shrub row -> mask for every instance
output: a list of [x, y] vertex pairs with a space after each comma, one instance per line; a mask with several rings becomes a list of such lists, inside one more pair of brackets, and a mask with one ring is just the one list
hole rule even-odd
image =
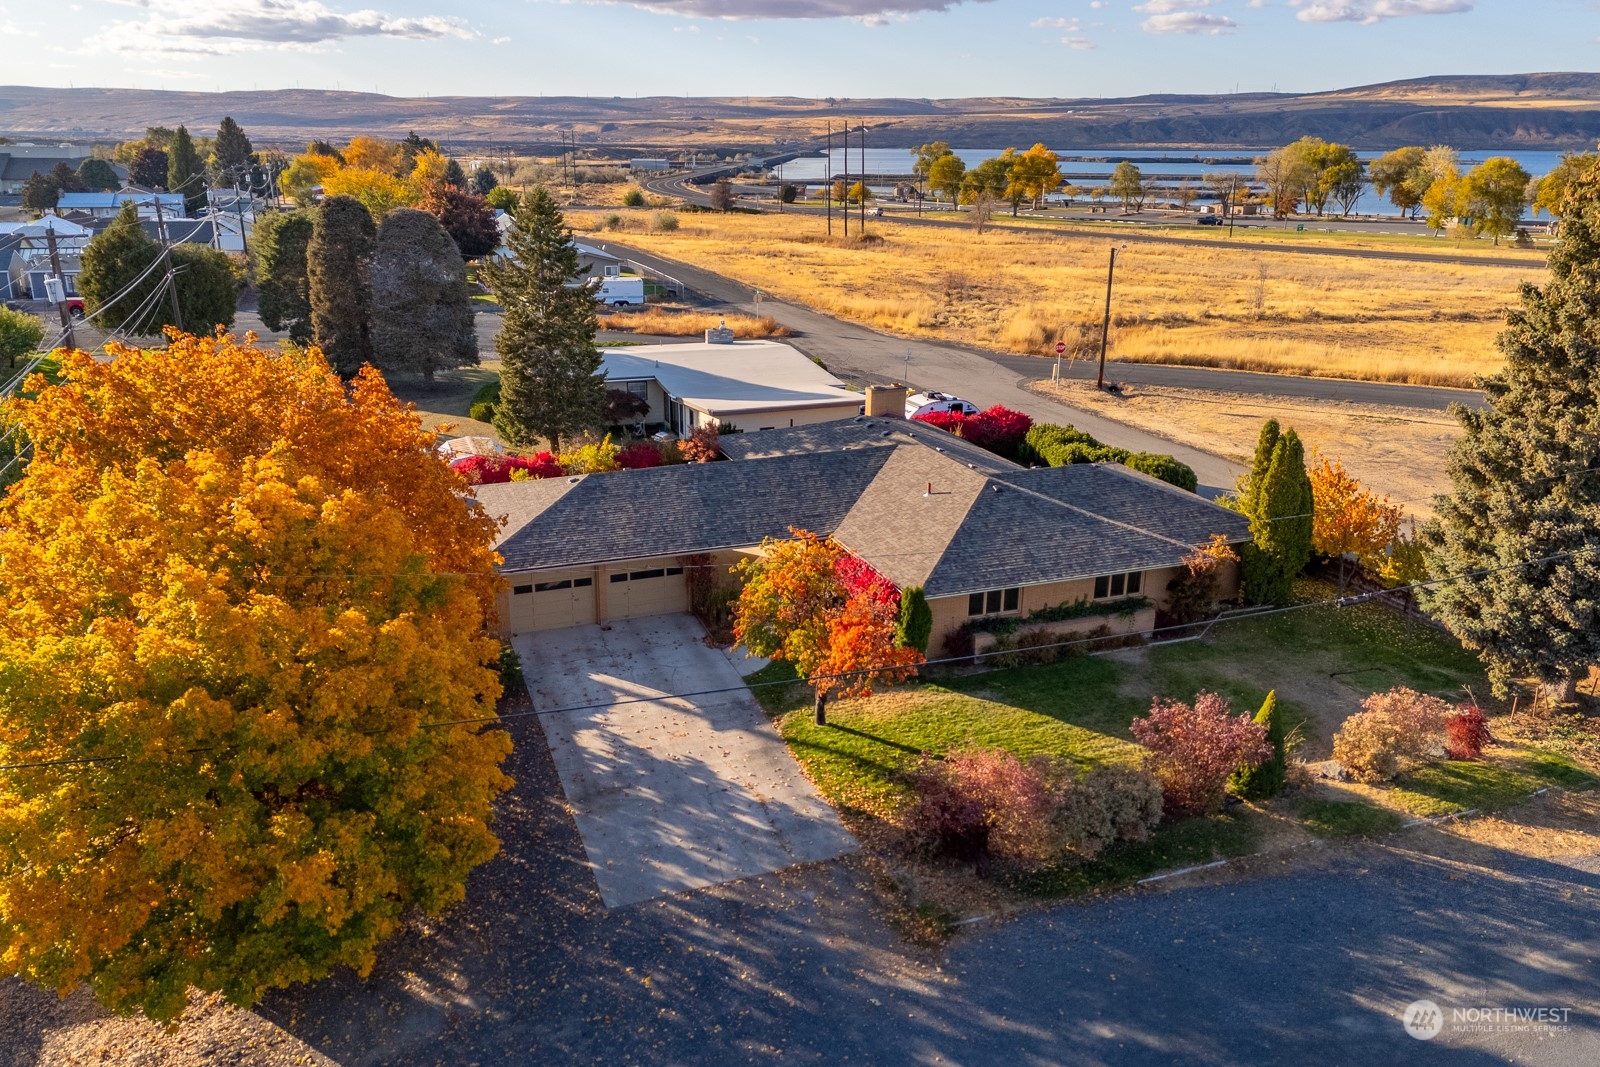
[[1121, 464], [1191, 492], [1197, 491], [1198, 479], [1192, 468], [1169, 455], [1130, 451], [1103, 444], [1090, 435], [1070, 426], [1040, 423], [1030, 427], [1018, 449], [1017, 460], [1026, 465], [1063, 466], [1081, 463], [1111, 462]]
[[1397, 686], [1386, 693], [1374, 694], [1363, 701], [1363, 710], [1347, 718], [1334, 738], [1333, 757], [1359, 780], [1371, 782], [1387, 781], [1420, 765], [1446, 758], [1465, 760], [1478, 758], [1491, 738], [1485, 713], [1473, 703], [1452, 707], [1442, 699]]

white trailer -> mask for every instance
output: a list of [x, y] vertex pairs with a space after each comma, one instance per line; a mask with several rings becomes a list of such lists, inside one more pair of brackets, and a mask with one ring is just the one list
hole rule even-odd
[[611, 306], [643, 305], [645, 301], [645, 284], [643, 278], [636, 276], [609, 276], [602, 279], [596, 291], [596, 296], [601, 302]]
[[968, 416], [978, 414], [979, 410], [974, 404], [954, 396], [935, 391], [908, 395], [905, 406], [905, 415], [907, 419], [935, 412], [952, 412]]

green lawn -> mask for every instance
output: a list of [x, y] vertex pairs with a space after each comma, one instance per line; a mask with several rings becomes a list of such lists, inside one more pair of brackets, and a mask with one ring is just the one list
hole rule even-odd
[[[1128, 728], [1158, 694], [1188, 700], [1201, 688], [1221, 692], [1241, 711], [1255, 711], [1269, 689], [1276, 689], [1287, 726], [1304, 736], [1303, 755], [1323, 759], [1338, 725], [1371, 693], [1402, 684], [1458, 702], [1468, 687], [1487, 697], [1487, 686], [1477, 661], [1448, 635], [1375, 605], [1323, 606], [1219, 625], [1203, 640], [1074, 658], [1047, 665], [942, 676], [881, 692], [871, 699], [830, 703], [827, 727], [813, 724], [811, 693], [784, 663], [774, 663], [751, 677], [756, 695], [816, 785], [858, 826], [891, 819], [905, 796], [904, 774], [925, 753], [939, 754], [958, 746], [998, 746], [1024, 756], [1045, 752], [1087, 765], [1140, 758]], [[1227, 814], [1163, 826], [1148, 843], [1116, 845], [1094, 861], [1023, 878], [1017, 886], [1030, 894], [1056, 895], [1129, 882], [1150, 872], [1248, 852], [1259, 837], [1266, 817], [1238, 808]], [[1409, 776], [1393, 788], [1393, 807], [1430, 812], [1510, 804], [1548, 783], [1580, 785], [1595, 780], [1565, 758], [1536, 752], [1518, 763], [1438, 763]], [[1397, 814], [1373, 804], [1303, 800], [1290, 810], [1313, 834], [1339, 836], [1385, 832], [1399, 823]], [[1306, 602], [1329, 597], [1329, 587], [1306, 582], [1298, 592]]]
[[1386, 793], [1386, 798], [1408, 812], [1427, 817], [1477, 810], [1492, 811], [1516, 805], [1538, 789], [1555, 786], [1584, 790], [1600, 785], [1600, 780], [1569, 758], [1555, 753], [1533, 749], [1490, 762], [1450, 760], [1426, 765], [1403, 776]]
[[1313, 798], [1309, 798], [1298, 804], [1298, 815], [1305, 828], [1319, 837], [1332, 838], [1374, 836], [1392, 832], [1400, 828], [1404, 821], [1401, 815], [1391, 810], [1363, 801], [1347, 801]]

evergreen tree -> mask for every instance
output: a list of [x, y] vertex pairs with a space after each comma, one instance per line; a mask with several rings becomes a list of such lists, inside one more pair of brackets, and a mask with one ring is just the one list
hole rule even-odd
[[1254, 543], [1246, 547], [1242, 557], [1245, 592], [1255, 602], [1285, 605], [1290, 601], [1294, 581], [1310, 559], [1314, 523], [1312, 486], [1305, 466], [1303, 445], [1292, 428], [1276, 439], [1264, 479], [1251, 488], [1248, 514]]
[[458, 160], [451, 156], [447, 161], [443, 177], [443, 181], [450, 186], [458, 190], [465, 190], [469, 186], [466, 175]]
[[432, 215], [415, 209], [397, 209], [389, 213], [378, 228], [372, 266], [373, 344], [376, 364], [381, 370], [419, 373], [431, 383], [438, 369], [478, 363], [478, 352], [472, 304], [463, 261], [452, 238]]
[[933, 627], [933, 617], [922, 586], [913, 586], [902, 589], [895, 633], [895, 644], [900, 647], [913, 649], [921, 653], [926, 653]]
[[1231, 787], [1237, 795], [1250, 799], [1262, 799], [1277, 795], [1286, 783], [1287, 762], [1286, 739], [1280, 714], [1277, 708], [1275, 690], [1267, 694], [1262, 706], [1253, 718], [1253, 722], [1266, 728], [1268, 741], [1274, 754], [1266, 761], [1254, 767], [1243, 767], [1236, 771], [1230, 780]]
[[557, 450], [562, 438], [601, 425], [605, 383], [598, 373], [602, 360], [594, 339], [597, 328], [596, 300], [588, 288], [572, 284], [583, 277], [572, 235], [554, 201], [541, 186], [524, 195], [517, 212], [518, 224], [508, 237], [510, 256], [483, 269], [483, 275], [505, 311], [502, 329], [495, 342], [502, 361], [501, 397], [494, 414], [495, 427], [513, 446], [528, 446], [542, 438]]
[[115, 191], [121, 187], [121, 183], [115, 171], [107, 160], [95, 157], [83, 160], [76, 173], [78, 180], [86, 192]]
[[486, 165], [481, 165], [474, 170], [471, 180], [471, 190], [481, 196], [485, 196], [498, 185], [498, 179], [494, 172]]
[[365, 206], [352, 197], [336, 196], [327, 198], [317, 209], [307, 252], [308, 289], [314, 339], [335, 371], [349, 379], [374, 358], [371, 337], [371, 264], [375, 240], [375, 225]]
[[213, 146], [213, 160], [217, 172], [227, 184], [234, 184], [252, 163], [253, 147], [248, 137], [236, 121], [230, 117], [225, 117], [219, 126]]
[[1504, 695], [1512, 678], [1534, 676], [1558, 699], [1569, 698], [1575, 676], [1600, 659], [1600, 172], [1592, 167], [1568, 187], [1560, 234], [1549, 258], [1550, 278], [1542, 288], [1526, 283], [1497, 343], [1507, 362], [1504, 372], [1479, 380], [1490, 405], [1483, 411], [1456, 406], [1465, 433], [1452, 450], [1449, 466], [1454, 491], [1435, 499], [1435, 519], [1424, 528], [1423, 539], [1430, 573], [1453, 578], [1419, 591], [1421, 603], [1484, 661], [1497, 694]]
[[1239, 510], [1246, 515], [1252, 514], [1260, 487], [1264, 485], [1274, 450], [1281, 433], [1279, 423], [1274, 419], [1269, 419], [1260, 431], [1251, 469], [1246, 481], [1241, 485], [1238, 497]]
[[136, 334], [150, 333], [149, 322], [153, 322], [153, 291], [164, 282], [164, 272], [152, 271], [132, 290], [121, 296], [161, 255], [160, 245], [145, 234], [133, 202], [126, 202], [110, 226], [90, 240], [81, 257], [81, 269], [76, 284], [88, 312], [97, 316], [97, 323], [103, 330], [123, 329]]
[[309, 343], [313, 335], [308, 273], [308, 247], [314, 228], [314, 213], [309, 211], [267, 212], [258, 218], [252, 234], [251, 245], [261, 318], [267, 327], [276, 331], [288, 331], [291, 340], [302, 345]]
[[185, 126], [180, 125], [176, 132], [171, 150], [168, 154], [167, 189], [184, 195], [185, 214], [192, 215], [206, 205], [207, 200], [203, 166], [192, 140]]

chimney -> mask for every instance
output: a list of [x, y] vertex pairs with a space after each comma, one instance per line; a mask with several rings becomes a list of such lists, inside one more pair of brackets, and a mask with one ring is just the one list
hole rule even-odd
[[725, 318], [720, 320], [718, 327], [707, 329], [704, 334], [705, 344], [730, 345], [734, 343], [734, 332], [726, 326]]
[[866, 394], [865, 415], [872, 417], [904, 419], [907, 388], [897, 385], [871, 385], [867, 387]]

